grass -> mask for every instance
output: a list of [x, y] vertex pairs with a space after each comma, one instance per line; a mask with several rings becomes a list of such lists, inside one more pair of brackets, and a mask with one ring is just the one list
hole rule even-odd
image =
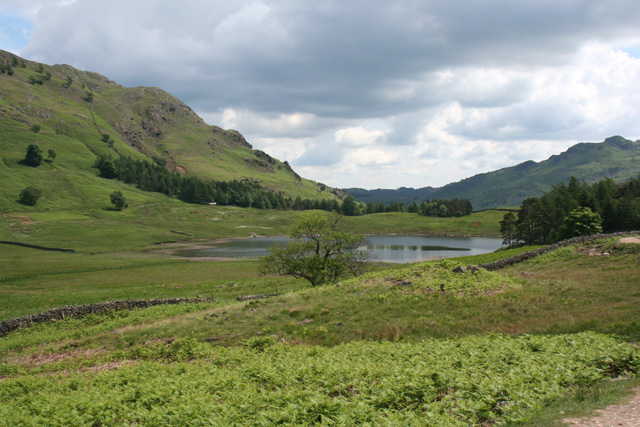
[[[153, 322], [136, 326], [125, 333], [126, 339], [138, 342], [152, 336], [160, 338], [181, 338], [186, 334], [202, 339], [210, 337], [212, 326], [219, 335], [234, 337], [224, 343], [235, 343], [259, 333], [275, 334], [286, 340], [325, 345], [364, 339], [416, 341], [427, 338], [492, 333], [518, 334], [523, 333], [550, 334], [592, 331], [617, 335], [629, 341], [640, 340], [640, 295], [636, 289], [638, 269], [637, 254], [622, 252], [610, 257], [588, 257], [569, 250], [560, 253], [553, 262], [529, 262], [486, 277], [472, 274], [460, 275], [449, 273], [454, 264], [483, 263], [499, 253], [447, 261], [443, 269], [428, 267], [442, 265], [441, 261], [393, 267], [373, 272], [361, 279], [345, 282], [340, 285], [308, 289], [306, 282], [270, 276], [260, 278], [255, 261], [213, 262], [197, 262], [144, 260], [137, 265], [124, 258], [118, 268], [103, 269], [99, 257], [88, 270], [71, 271], [54, 260], [69, 254], [50, 255], [50, 262], [61, 270], [46, 277], [9, 277], [12, 287], [5, 286], [2, 299], [10, 302], [16, 315], [27, 307], [57, 306], [62, 302], [89, 302], [93, 299], [183, 296], [211, 296], [222, 299], [257, 293], [286, 293], [279, 298], [226, 305], [207, 312], [218, 316], [203, 322], [201, 318], [184, 318], [178, 329]], [[523, 251], [519, 249], [500, 253], [504, 257]], [[228, 287], [230, 281], [236, 282], [238, 286]], [[90, 289], [84, 284], [92, 282]]]
[[[27, 379], [38, 373], [54, 374], [120, 364], [135, 354], [147, 354], [161, 343], [183, 342], [208, 343], [203, 349], [222, 347], [240, 348], [247, 343], [261, 344], [261, 339], [283, 341], [296, 348], [334, 347], [348, 343], [367, 342], [419, 343], [425, 340], [531, 334], [542, 337], [590, 331], [613, 335], [626, 342], [640, 339], [640, 294], [637, 289], [639, 247], [610, 241], [597, 244], [611, 256], [586, 256], [570, 247], [490, 275], [449, 273], [454, 264], [481, 264], [532, 249], [518, 248], [479, 256], [417, 264], [382, 267], [360, 279], [345, 281], [338, 285], [310, 289], [304, 281], [259, 275], [256, 261], [196, 262], [153, 258], [144, 249], [168, 237], [179, 240], [187, 236], [166, 232], [167, 225], [197, 237], [216, 236], [258, 230], [278, 234], [296, 213], [288, 212], [266, 216], [264, 212], [231, 208], [207, 207], [197, 211], [169, 203], [131, 209], [123, 219], [110, 211], [91, 217], [75, 212], [38, 212], [2, 218], [16, 236], [40, 242], [54, 242], [74, 228], [80, 230], [69, 243], [80, 250], [75, 254], [36, 251], [21, 247], [0, 246], [3, 265], [0, 287], [4, 318], [71, 303], [87, 303], [107, 299], [182, 296], [214, 296], [218, 303], [160, 307], [39, 325], [7, 335], [0, 342], [0, 368], [6, 377]], [[549, 426], [565, 413], [597, 407], [620, 396], [626, 387], [588, 386], [568, 394], [554, 406], [534, 414], [547, 420]], [[410, 215], [386, 215], [380, 223], [395, 219], [395, 229], [407, 230], [416, 218]], [[234, 297], [258, 293], [282, 293], [280, 297], [239, 303]], [[105, 240], [114, 222], [120, 225], [115, 242]], [[170, 361], [171, 370], [179, 367]]]
[[636, 394], [634, 390], [640, 386], [640, 379], [629, 379], [625, 381], [608, 381], [590, 388], [579, 388], [561, 397], [548, 406], [544, 407], [541, 411], [526, 422], [513, 424], [522, 427], [560, 427], [568, 425], [561, 420], [572, 418], [586, 418], [597, 416], [596, 410], [612, 405], [624, 404]]
[[[0, 370], [5, 377], [28, 379], [40, 374], [53, 375], [125, 363], [121, 355], [145, 354], [161, 343], [184, 342], [207, 343], [205, 348], [237, 347], [274, 338], [296, 348], [332, 347], [365, 341], [419, 344], [422, 340], [489, 337], [493, 334], [551, 336], [589, 331], [613, 335], [626, 342], [640, 339], [640, 295], [637, 291], [638, 246], [600, 243], [612, 256], [589, 257], [566, 248], [492, 275], [452, 275], [450, 263], [442, 269], [433, 268], [443, 262], [381, 267], [362, 279], [310, 290], [304, 281], [272, 276], [260, 276], [256, 261], [200, 262], [158, 258], [150, 252], [160, 243], [256, 235], [284, 235], [298, 213], [209, 206], [187, 205], [162, 196], [148, 194], [123, 186], [131, 207], [119, 213], [110, 209], [107, 198], [93, 206], [25, 208], [0, 215], [0, 239], [74, 249], [76, 254], [42, 251], [0, 244], [0, 320], [61, 306], [113, 299], [214, 296], [218, 302], [137, 310], [39, 325], [10, 334], [0, 340]], [[373, 234], [496, 235], [501, 212], [484, 212], [461, 218], [439, 219], [396, 213], [347, 218], [354, 230]], [[581, 387], [541, 415], [553, 421], [574, 406], [582, 409], [600, 405], [623, 391], [602, 386], [602, 390]], [[454, 261], [463, 265], [480, 264], [532, 249], [521, 248], [473, 257], [461, 257]], [[98, 191], [89, 173], [66, 177], [70, 194], [83, 187]], [[266, 300], [237, 302], [237, 295], [276, 293], [283, 295]], [[169, 361], [170, 369], [181, 369]]]

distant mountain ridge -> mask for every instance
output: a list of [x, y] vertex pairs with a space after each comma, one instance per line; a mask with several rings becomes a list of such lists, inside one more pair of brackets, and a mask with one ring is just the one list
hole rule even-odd
[[572, 175], [582, 181], [593, 182], [608, 177], [617, 182], [621, 182], [640, 175], [640, 141], [632, 141], [619, 136], [613, 136], [600, 143], [580, 143], [570, 147], [567, 151], [540, 162], [530, 160], [514, 166], [487, 173], [479, 174], [439, 188], [426, 187], [417, 189], [410, 188], [368, 190], [357, 188], [345, 189], [359, 202], [381, 202], [402, 201], [406, 203], [413, 201], [420, 202], [425, 199], [449, 199], [458, 198], [469, 199], [476, 210], [493, 208], [518, 206], [525, 198], [539, 196], [548, 191], [555, 185], [568, 182]]

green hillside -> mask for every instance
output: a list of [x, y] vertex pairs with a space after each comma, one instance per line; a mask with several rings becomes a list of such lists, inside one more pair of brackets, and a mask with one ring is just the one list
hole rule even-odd
[[418, 189], [378, 190], [347, 189], [358, 201], [365, 202], [420, 201], [426, 199], [450, 199], [459, 198], [471, 200], [474, 209], [481, 209], [518, 206], [525, 198], [539, 196], [551, 190], [553, 185], [567, 183], [572, 176], [589, 183], [608, 177], [618, 182], [624, 181], [637, 177], [640, 172], [640, 141], [633, 142], [619, 136], [614, 136], [601, 143], [581, 143], [571, 147], [567, 151], [541, 162], [527, 161], [518, 165], [474, 176], [436, 189], [428, 187]]
[[[97, 155], [127, 156], [140, 160], [153, 161], [185, 176], [195, 176], [204, 180], [229, 181], [235, 179], [256, 182], [264, 189], [281, 192], [293, 198], [324, 199], [335, 198], [338, 192], [319, 184], [299, 177], [288, 165], [259, 150], [254, 150], [239, 132], [208, 125], [185, 104], [161, 89], [148, 87], [126, 88], [98, 74], [78, 70], [66, 65], [49, 66], [25, 60], [0, 50], [0, 157], [0, 178], [3, 184], [0, 194], [0, 211], [12, 211], [24, 208], [17, 203], [18, 194], [25, 186], [37, 184], [43, 191], [42, 208], [92, 205], [97, 194], [120, 187], [116, 182], [102, 182], [93, 166]], [[53, 161], [35, 169], [20, 164], [28, 144], [38, 144], [46, 158], [49, 148], [58, 154]], [[155, 199], [154, 195], [142, 192], [140, 197]]]

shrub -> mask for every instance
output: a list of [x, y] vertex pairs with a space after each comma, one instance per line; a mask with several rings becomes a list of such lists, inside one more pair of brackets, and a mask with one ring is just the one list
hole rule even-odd
[[42, 191], [38, 188], [33, 186], [29, 186], [21, 191], [19, 200], [22, 204], [30, 206], [35, 206], [42, 194]]

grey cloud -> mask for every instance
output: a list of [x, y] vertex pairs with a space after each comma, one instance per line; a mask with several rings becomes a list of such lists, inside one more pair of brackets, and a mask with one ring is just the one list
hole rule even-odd
[[[636, 29], [640, 4], [632, 1], [526, 1], [496, 0], [485, 2], [454, 1], [437, 3], [429, 2], [338, 1], [304, 2], [288, 0], [249, 3], [192, 1], [188, 3], [143, 0], [135, 2], [112, 1], [108, 3], [79, 0], [61, 9], [50, 8], [40, 14], [39, 28], [32, 35], [33, 41], [24, 52], [27, 56], [56, 61], [63, 57], [87, 68], [109, 73], [112, 78], [126, 85], [151, 84], [164, 87], [198, 109], [212, 110], [232, 106], [246, 107], [258, 112], [276, 111], [288, 113], [303, 111], [325, 116], [369, 117], [412, 110], [428, 100], [424, 98], [402, 103], [387, 100], [376, 90], [397, 80], [420, 81], [429, 73], [444, 67], [477, 66], [532, 66], [559, 60], [574, 51], [587, 35], [599, 34], [601, 38], [621, 36]], [[183, 67], [195, 68], [194, 72], [182, 77]], [[194, 92], [190, 87], [209, 88]]]
[[[596, 140], [588, 132], [601, 131], [586, 112], [577, 110], [571, 103], [571, 94], [557, 95], [544, 93], [534, 100], [535, 82], [539, 72], [571, 67], [581, 47], [591, 42], [612, 43], [629, 39], [640, 40], [640, 3], [636, 0], [453, 0], [445, 2], [410, 0], [401, 2], [342, 0], [311, 1], [307, 0], [190, 0], [186, 2], [163, 0], [110, 1], [80, 0], [63, 7], [41, 0], [30, 0], [24, 3], [42, 8], [23, 56], [47, 63], [65, 63], [103, 74], [125, 86], [159, 86], [211, 118], [230, 108], [240, 112], [236, 127], [250, 137], [313, 142], [313, 147], [291, 163], [295, 166], [326, 167], [329, 171], [348, 155], [348, 148], [328, 142], [339, 128], [360, 126], [365, 121], [388, 124], [375, 129], [387, 132], [379, 143], [407, 153], [414, 147], [436, 175], [437, 161], [448, 162], [439, 137], [450, 141], [575, 139], [578, 132], [586, 140]], [[606, 130], [628, 125], [636, 110], [610, 119]], [[295, 126], [280, 117], [300, 113], [314, 117], [302, 126]], [[460, 119], [441, 113], [452, 105], [460, 107]], [[633, 97], [620, 95], [625, 104], [637, 105]], [[392, 173], [402, 175], [402, 166]]]

